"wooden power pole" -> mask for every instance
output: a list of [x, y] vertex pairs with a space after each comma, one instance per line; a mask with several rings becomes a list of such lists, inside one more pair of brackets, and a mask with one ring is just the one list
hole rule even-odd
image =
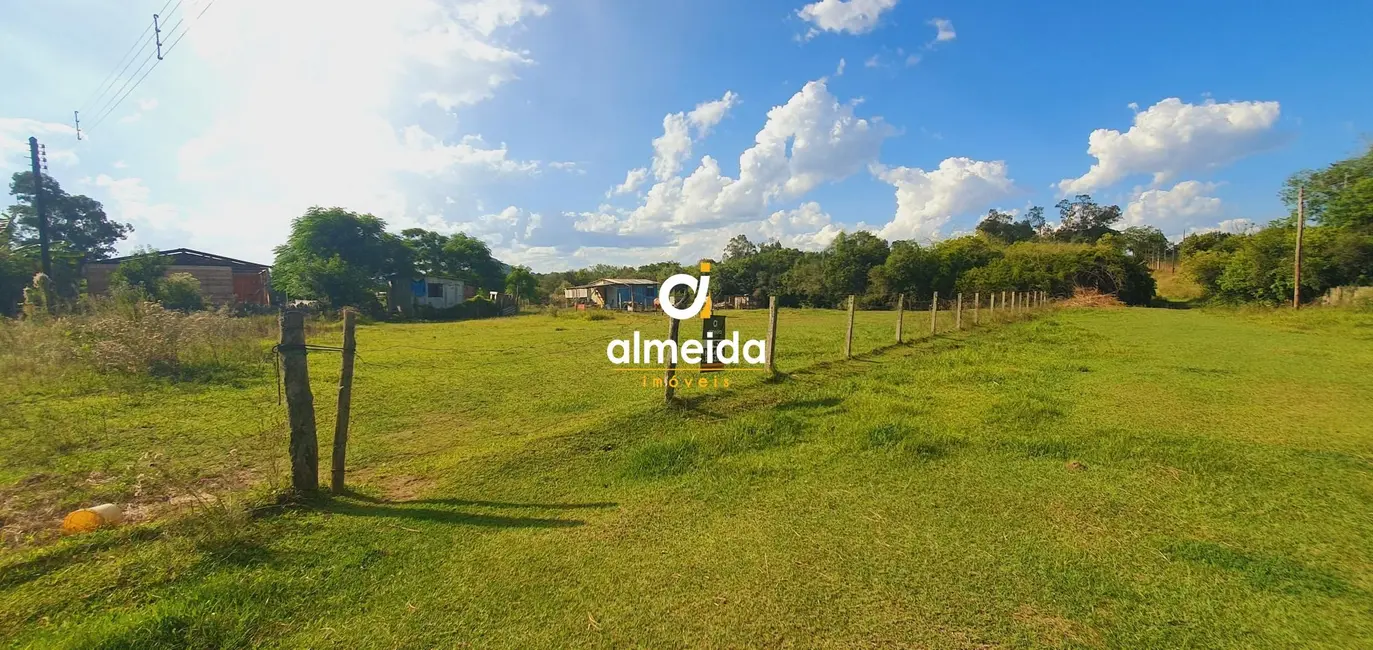
[[1297, 215], [1297, 226], [1295, 250], [1294, 271], [1293, 305], [1294, 309], [1299, 309], [1301, 298], [1302, 251], [1304, 231], [1304, 187], [1299, 187]]
[[28, 142], [30, 149], [32, 172], [34, 180], [34, 196], [33, 205], [37, 221], [40, 249], [41, 271], [51, 279], [51, 266], [48, 224], [43, 184], [43, 166], [40, 154], [40, 146], [36, 137], [30, 137]]

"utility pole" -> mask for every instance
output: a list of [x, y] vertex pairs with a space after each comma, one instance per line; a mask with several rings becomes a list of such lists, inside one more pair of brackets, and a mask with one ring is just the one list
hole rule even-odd
[[1297, 227], [1295, 251], [1294, 272], [1293, 305], [1294, 309], [1300, 309], [1301, 289], [1302, 251], [1304, 228], [1304, 187], [1299, 187], [1297, 217]]
[[33, 205], [38, 224], [38, 229], [40, 248], [41, 271], [51, 279], [51, 265], [47, 218], [43, 185], [43, 174], [45, 166], [40, 159], [40, 146], [36, 137], [29, 137], [29, 143], [31, 158], [32, 172], [34, 179], [34, 196]]

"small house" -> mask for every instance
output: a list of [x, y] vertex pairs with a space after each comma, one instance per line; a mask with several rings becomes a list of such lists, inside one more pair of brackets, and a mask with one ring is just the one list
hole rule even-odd
[[[222, 305], [245, 304], [270, 305], [270, 266], [244, 261], [186, 248], [178, 248], [156, 252], [167, 263], [166, 274], [187, 273], [195, 277], [200, 283], [202, 297], [208, 303]], [[120, 264], [133, 256], [125, 256], [87, 263], [84, 268], [88, 292], [94, 296], [109, 293], [110, 277]]]
[[604, 278], [586, 285], [569, 287], [564, 290], [564, 297], [571, 306], [593, 306], [609, 309], [636, 311], [650, 310], [656, 308], [660, 283], [658, 281], [643, 279], [624, 279]]
[[411, 281], [412, 305], [417, 306], [425, 306], [437, 309], [442, 309], [462, 304], [467, 298], [465, 283], [460, 280], [430, 275], [426, 275]]

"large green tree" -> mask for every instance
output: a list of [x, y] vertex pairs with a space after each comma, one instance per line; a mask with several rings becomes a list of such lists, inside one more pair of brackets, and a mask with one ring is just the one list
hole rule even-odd
[[[110, 257], [114, 252], [116, 243], [123, 239], [133, 230], [131, 226], [110, 220], [100, 202], [83, 195], [69, 195], [55, 179], [45, 174], [42, 178], [45, 210], [52, 267], [52, 284], [59, 298], [70, 300], [77, 296], [81, 281], [81, 272], [85, 263]], [[38, 219], [34, 204], [36, 189], [32, 172], [17, 172], [12, 177], [9, 190], [16, 202], [7, 208], [1, 218], [5, 232], [3, 237], [5, 278], [0, 278], [0, 299], [8, 304], [17, 275], [27, 276], [22, 284], [30, 284], [33, 273], [39, 270], [40, 249]]]
[[1060, 241], [1083, 243], [1094, 243], [1104, 235], [1117, 232], [1112, 228], [1122, 217], [1122, 210], [1117, 205], [1103, 206], [1095, 202], [1089, 194], [1079, 194], [1071, 200], [1063, 199], [1055, 206], [1059, 210], [1060, 220], [1059, 225], [1053, 231], [1054, 238]]
[[1296, 214], [1298, 190], [1304, 188], [1307, 218], [1319, 224], [1340, 227], [1368, 228], [1373, 226], [1373, 144], [1361, 155], [1338, 161], [1321, 170], [1304, 170], [1289, 177], [1279, 195], [1291, 211], [1292, 216]]
[[414, 252], [400, 238], [385, 231], [385, 221], [369, 214], [359, 214], [340, 208], [312, 207], [302, 216], [294, 220], [288, 242], [277, 247], [273, 276], [273, 286], [291, 298], [323, 299], [334, 307], [374, 305], [376, 292], [384, 290], [391, 278], [409, 278], [414, 275]]
[[539, 291], [538, 282], [527, 266], [517, 266], [512, 268], [505, 281], [505, 292], [523, 301], [532, 301], [537, 300]]

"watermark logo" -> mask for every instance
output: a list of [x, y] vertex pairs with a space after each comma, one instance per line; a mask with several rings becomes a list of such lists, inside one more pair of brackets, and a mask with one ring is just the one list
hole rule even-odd
[[[704, 261], [701, 265], [702, 276], [698, 279], [688, 274], [676, 274], [671, 276], [664, 281], [659, 290], [659, 303], [665, 314], [674, 319], [681, 320], [688, 320], [695, 317], [705, 309], [705, 314], [701, 317], [706, 318], [710, 317], [709, 308], [710, 264]], [[678, 286], [688, 287], [695, 295], [692, 303], [684, 309], [676, 307], [671, 298], [671, 291]]]
[[[738, 330], [726, 334], [724, 317], [711, 315], [710, 278], [710, 262], [701, 262], [699, 278], [686, 274], [675, 274], [663, 282], [658, 291], [658, 302], [664, 313], [671, 319], [686, 321], [699, 317], [704, 321], [700, 339], [689, 338], [681, 342], [669, 339], [660, 340], [650, 339], [635, 330], [631, 339], [615, 339], [608, 343], [606, 353], [609, 361], [616, 366], [644, 364], [676, 364], [680, 361], [688, 364], [699, 365], [702, 372], [715, 372], [739, 364], [762, 364], [766, 362], [766, 342], [762, 340], [741, 340]], [[691, 303], [684, 307], [679, 307], [672, 298], [672, 290], [683, 286], [694, 293]]]

